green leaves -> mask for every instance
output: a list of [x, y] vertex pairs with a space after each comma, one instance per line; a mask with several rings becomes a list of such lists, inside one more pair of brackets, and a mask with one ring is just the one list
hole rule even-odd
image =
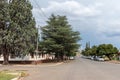
[[68, 24], [66, 16], [56, 16], [52, 14], [48, 21], [47, 20], [47, 25], [43, 27], [42, 28], [42, 32], [43, 44], [44, 42], [43, 47], [47, 48], [47, 50], [51, 49], [50, 50], [50, 52], [48, 51], [50, 53], [51, 53], [51, 52], [56, 54], [57, 56], [57, 54], [61, 55], [62, 58], [64, 55], [71, 54], [74, 52], [74, 54], [79, 47], [79, 45], [77, 43], [78, 40], [80, 40], [79, 33], [72, 30], [71, 26]]
[[[4, 0], [0, 0], [0, 42], [1, 46], [0, 44], [1, 49], [6, 49], [6, 51], [10, 51], [9, 53], [11, 54], [14, 53], [18, 53], [19, 51], [19, 55], [22, 54], [27, 54], [32, 50], [30, 49], [35, 50], [32, 48], [35, 48], [36, 38], [37, 31], [35, 27], [35, 20], [32, 15], [32, 7], [29, 1], [27, 0], [11, 0], [9, 4]], [[11, 22], [10, 23], [9, 27], [6, 27], [5, 22], [7, 21]], [[2, 53], [7, 53], [9, 52], [1, 52]], [[6, 44], [7, 48], [4, 47]]]
[[101, 44], [98, 46], [93, 46], [92, 48], [88, 48], [83, 51], [82, 54], [86, 56], [102, 56], [100, 57], [104, 56], [107, 56], [110, 60], [113, 56], [114, 55], [118, 53], [118, 49], [111, 44]]
[[114, 46], [111, 44], [103, 44], [99, 45], [98, 49], [99, 49], [98, 53], [101, 54], [105, 55], [109, 55], [117, 53], [118, 51], [116, 47], [112, 47]]

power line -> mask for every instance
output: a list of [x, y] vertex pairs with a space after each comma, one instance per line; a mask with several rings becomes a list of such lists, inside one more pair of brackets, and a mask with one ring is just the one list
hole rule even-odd
[[[37, 0], [30, 0], [34, 3], [33, 4], [37, 5], [35, 6], [40, 10], [38, 12], [41, 19], [42, 19], [46, 22], [46, 21], [48, 18], [44, 11], [43, 11], [41, 7], [38, 3]], [[68, 23], [69, 22], [73, 21], [72, 22], [75, 20], [68, 19]], [[41, 23], [41, 21], [36, 21], [39, 22]], [[41, 17], [42, 15], [42, 18]], [[44, 17], [45, 18], [43, 18], [43, 17]], [[43, 23], [43, 22], [42, 21], [42, 23]]]
[[[47, 19], [45, 19], [47, 18], [43, 16], [40, 11], [38, 11], [36, 12], [38, 16], [34, 18], [37, 18], [36, 23], [37, 21], [37, 25], [38, 24], [42, 23], [43, 25], [44, 21], [45, 23]], [[32, 4], [35, 5], [36, 5], [35, 0], [31, 0]], [[38, 8], [38, 6], [33, 6], [36, 7]], [[37, 27], [37, 26], [36, 25], [36, 27]]]
[[[33, 1], [37, 6], [37, 8], [41, 11], [39, 12], [38, 10], [38, 12], [43, 15], [43, 17], [47, 18], [48, 19], [47, 15], [45, 13], [42, 9], [41, 7], [36, 0], [33, 0]], [[40, 13], [40, 12], [41, 12], [41, 13]]]

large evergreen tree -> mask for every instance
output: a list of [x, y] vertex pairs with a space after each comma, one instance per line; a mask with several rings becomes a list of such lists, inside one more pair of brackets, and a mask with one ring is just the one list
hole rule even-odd
[[[7, 4], [7, 7], [5, 6], [2, 7], [5, 8], [5, 9], [3, 9], [3, 13], [4, 12], [6, 13], [8, 18], [7, 18], [4, 16], [5, 18], [4, 20], [3, 18], [3, 27], [7, 27], [5, 26], [4, 25], [5, 25], [5, 21], [6, 19], [9, 20], [10, 24], [9, 27], [3, 29], [1, 28], [1, 33], [3, 37], [1, 38], [2, 43], [0, 44], [2, 44], [1, 49], [4, 49], [2, 50], [1, 50], [3, 54], [4, 58], [4, 62], [2, 63], [7, 64], [8, 64], [8, 58], [9, 54], [20, 55], [24, 55], [30, 52], [35, 46], [34, 46], [36, 39], [35, 41], [36, 35], [35, 21], [32, 15], [32, 7], [29, 1], [27, 0], [10, 0], [9, 4]], [[5, 10], [6, 8], [8, 10], [6, 10], [5, 12]], [[3, 3], [6, 4], [6, 3], [7, 2]], [[5, 32], [7, 33], [2, 33]], [[4, 13], [2, 14], [4, 15]], [[2, 27], [1, 25], [0, 28], [1, 27]]]
[[6, 58], [10, 55], [7, 54], [8, 50], [7, 43], [9, 39], [8, 36], [9, 38], [8, 33], [8, 28], [7, 30], [8, 25], [6, 24], [8, 20], [9, 21], [10, 20], [9, 13], [9, 6], [7, 0], [1, 0], [0, 3], [0, 53], [2, 53], [5, 59], [4, 62], [5, 63], [7, 64], [8, 62], [8, 58]]
[[43, 43], [43, 47], [47, 53], [55, 53], [56, 58], [60, 60], [61, 59], [62, 61], [64, 56], [68, 56], [75, 55], [75, 53], [79, 47], [79, 44], [78, 46], [77, 41], [80, 40], [79, 33], [80, 32], [77, 32], [73, 31], [67, 20], [66, 16], [61, 16], [57, 15], [59, 16], [52, 15], [47, 22], [47, 25], [42, 28], [42, 33]]

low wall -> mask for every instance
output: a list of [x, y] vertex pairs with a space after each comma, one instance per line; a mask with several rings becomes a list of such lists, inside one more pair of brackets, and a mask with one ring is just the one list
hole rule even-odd
[[[18, 61], [9, 61], [10, 64], [35, 64], [48, 63], [53, 63], [58, 62], [56, 60], [52, 59], [48, 59], [44, 60], [36, 60], [38, 61], [34, 60], [32, 60], [28, 61], [30, 60]], [[0, 61], [0, 64], [4, 63], [2, 62], [4, 61]]]
[[[40, 60], [38, 61], [9, 61], [9, 64], [39, 64], [43, 62]], [[2, 62], [4, 61], [0, 61], [0, 64], [4, 63]]]

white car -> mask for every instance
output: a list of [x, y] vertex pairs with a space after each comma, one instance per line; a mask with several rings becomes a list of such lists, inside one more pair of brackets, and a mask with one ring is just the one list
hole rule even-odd
[[97, 57], [97, 60], [100, 61], [104, 61], [104, 59], [100, 57]]
[[92, 55], [90, 59], [93, 60], [94, 60], [94, 57]]
[[70, 60], [74, 60], [76, 58], [72, 56], [71, 55]]

